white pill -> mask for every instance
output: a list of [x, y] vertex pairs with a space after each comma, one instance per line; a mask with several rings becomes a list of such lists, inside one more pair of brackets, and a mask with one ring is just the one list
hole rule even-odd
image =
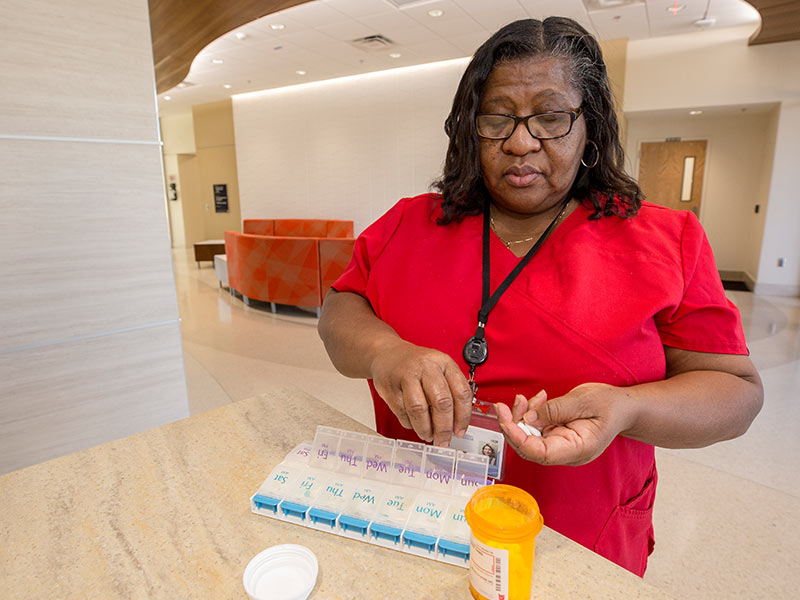
[[521, 421], [516, 424], [520, 427], [520, 429], [528, 435], [531, 436], [541, 437], [541, 431], [538, 429], [528, 424], [523, 421]]

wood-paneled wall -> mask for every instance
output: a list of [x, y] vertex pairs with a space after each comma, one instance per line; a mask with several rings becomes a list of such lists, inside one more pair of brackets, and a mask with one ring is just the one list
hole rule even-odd
[[761, 27], [749, 40], [750, 45], [773, 43], [800, 39], [800, 1], [796, 0], [746, 0], [759, 11], [762, 21]]
[[157, 126], [147, 0], [4, 0], [0, 5], [0, 51], [5, 58], [0, 93], [0, 162], [4, 172], [0, 193], [0, 397], [0, 473], [189, 416], [177, 308], [164, 204], [160, 143]]

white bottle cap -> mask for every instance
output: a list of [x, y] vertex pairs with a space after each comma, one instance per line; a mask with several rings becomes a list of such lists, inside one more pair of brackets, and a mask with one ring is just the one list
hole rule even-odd
[[301, 545], [285, 544], [271, 547], [261, 552], [252, 559], [244, 571], [243, 583], [250, 600], [305, 600], [314, 588], [318, 572], [317, 558], [311, 550]]

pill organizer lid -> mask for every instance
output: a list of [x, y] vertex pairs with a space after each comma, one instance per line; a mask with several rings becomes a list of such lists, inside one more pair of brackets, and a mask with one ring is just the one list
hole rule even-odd
[[313, 552], [305, 546], [293, 544], [271, 546], [254, 557], [246, 567], [243, 577], [243, 583], [250, 600], [305, 600], [314, 588], [318, 572], [318, 562]]

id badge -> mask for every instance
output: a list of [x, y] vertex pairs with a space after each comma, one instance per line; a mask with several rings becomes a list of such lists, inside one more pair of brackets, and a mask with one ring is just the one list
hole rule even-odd
[[476, 400], [473, 407], [470, 423], [464, 436], [460, 439], [454, 436], [450, 439], [450, 447], [457, 450], [489, 456], [488, 476], [498, 482], [503, 480], [507, 449], [504, 436], [500, 429], [494, 405], [489, 403]]

